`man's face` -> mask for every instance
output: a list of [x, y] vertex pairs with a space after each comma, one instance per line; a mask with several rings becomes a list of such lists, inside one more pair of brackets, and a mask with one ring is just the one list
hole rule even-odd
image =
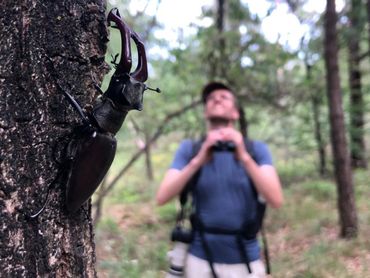
[[204, 110], [204, 114], [206, 119], [218, 118], [235, 121], [235, 120], [239, 119], [239, 113], [236, 107], [235, 100], [233, 94], [229, 91], [225, 89], [217, 89], [208, 95], [205, 105]]

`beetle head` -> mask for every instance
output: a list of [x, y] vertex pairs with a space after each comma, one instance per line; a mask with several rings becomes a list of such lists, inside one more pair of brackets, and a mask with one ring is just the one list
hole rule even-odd
[[143, 106], [143, 94], [146, 88], [145, 84], [134, 79], [127, 74], [118, 75], [114, 74], [110, 82], [108, 89], [105, 94], [106, 97], [110, 98], [113, 102], [115, 106], [122, 110], [127, 111], [135, 109], [141, 111]]

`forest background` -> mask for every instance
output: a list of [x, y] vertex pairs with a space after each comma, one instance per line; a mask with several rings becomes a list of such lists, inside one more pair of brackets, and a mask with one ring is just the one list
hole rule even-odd
[[[170, 248], [169, 234], [174, 224], [177, 206], [176, 201], [159, 208], [154, 201], [155, 192], [182, 138], [198, 138], [204, 130], [199, 94], [201, 88], [207, 81], [216, 79], [225, 81], [238, 91], [239, 104], [244, 108], [250, 138], [266, 141], [270, 147], [284, 188], [285, 206], [277, 211], [269, 210], [266, 222], [274, 277], [366, 277], [370, 272], [370, 228], [368, 169], [369, 154], [364, 147], [369, 144], [369, 55], [368, 18], [365, 1], [337, 1], [338, 22], [339, 74], [348, 149], [352, 157], [352, 174], [356, 206], [356, 235], [345, 236], [341, 227], [340, 210], [330, 136], [330, 123], [324, 50], [324, 5], [315, 10], [307, 1], [259, 1], [256, 6], [252, 1], [210, 1], [202, 7], [202, 12], [187, 25], [179, 27], [162, 25], [160, 15], [166, 16], [161, 10], [162, 1], [138, 1], [117, 1], [112, 1], [111, 5], [118, 6], [128, 24], [141, 34], [146, 44], [150, 66], [149, 85], [162, 88], [163, 94], [146, 93], [143, 112], [132, 112], [119, 135], [119, 152], [107, 178], [94, 198], [95, 213], [98, 217], [96, 235], [98, 273], [104, 277], [162, 277], [168, 266], [166, 255]], [[108, 63], [120, 43], [112, 31], [107, 58]], [[360, 110], [362, 124], [356, 126], [354, 119]], [[354, 70], [361, 76], [355, 85], [353, 80]], [[361, 95], [361, 102], [354, 101], [354, 94]], [[357, 47], [350, 47], [354, 41], [358, 43]], [[183, 9], [184, 19], [188, 13]], [[259, 11], [252, 7], [259, 6]]]
[[[269, 209], [265, 222], [270, 252], [273, 277], [369, 277], [370, 263], [369, 151], [370, 25], [370, 0], [325, 1], [307, 0], [187, 0], [108, 0], [70, 0], [50, 1], [28, 0], [4, 0], [0, 5], [0, 277], [163, 277], [168, 267], [167, 252], [171, 249], [170, 234], [175, 222], [177, 206], [176, 200], [162, 207], [155, 205], [155, 193], [181, 140], [185, 138], [199, 138], [204, 132], [200, 91], [204, 84], [212, 80], [222, 80], [235, 90], [241, 110], [240, 128], [252, 139], [266, 141], [270, 148], [283, 185], [285, 205], [277, 211]], [[118, 30], [107, 27], [107, 12], [116, 6], [126, 23], [139, 34], [145, 43], [149, 64], [148, 86], [161, 88], [162, 94], [146, 91], [143, 111], [131, 111], [117, 135], [118, 151], [111, 169], [91, 200], [72, 213], [66, 210], [66, 195], [71, 192], [68, 184], [70, 169], [80, 160], [75, 147], [80, 133], [94, 141], [94, 130], [81, 128], [81, 115], [74, 110], [65, 97], [67, 92], [88, 112], [99, 95], [98, 85], [105, 91], [113, 72], [108, 73], [113, 56], [120, 52], [120, 36]], [[83, 164], [89, 171], [99, 164], [98, 158]], [[91, 176], [75, 171], [71, 176], [84, 178]], [[137, 60], [137, 52], [132, 42], [133, 65]]]

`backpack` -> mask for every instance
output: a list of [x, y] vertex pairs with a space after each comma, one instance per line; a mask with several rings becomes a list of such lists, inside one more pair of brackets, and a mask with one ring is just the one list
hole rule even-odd
[[[235, 235], [237, 240], [239, 251], [245, 263], [249, 273], [252, 273], [249, 263], [249, 260], [243, 244], [243, 239], [252, 239], [256, 237], [259, 231], [261, 232], [267, 274], [270, 274], [271, 272], [267, 240], [263, 227], [263, 221], [266, 209], [266, 204], [260, 200], [257, 191], [252, 182], [253, 195], [256, 199], [256, 216], [254, 221], [245, 224], [241, 230], [234, 231], [226, 230], [221, 228], [205, 227], [201, 220], [197, 215], [196, 210], [194, 210], [194, 206], [191, 206], [191, 213], [189, 214], [186, 207], [189, 194], [194, 188], [199, 178], [202, 169], [199, 169], [186, 185], [180, 195], [179, 195], [180, 209], [177, 216], [176, 227], [175, 229], [181, 229], [181, 224], [182, 226], [184, 221], [188, 216], [192, 227], [192, 234], [196, 229], [200, 234], [203, 248], [205, 252], [214, 278], [217, 278], [213, 265], [212, 255], [205, 239], [204, 233], [225, 234]], [[192, 153], [190, 160], [198, 153], [203, 142], [203, 140], [192, 141]], [[256, 159], [252, 140], [245, 139], [245, 145], [252, 158], [256, 161]]]

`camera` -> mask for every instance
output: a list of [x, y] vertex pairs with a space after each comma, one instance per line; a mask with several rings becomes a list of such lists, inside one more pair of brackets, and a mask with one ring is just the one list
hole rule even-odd
[[213, 151], [225, 151], [234, 152], [236, 147], [234, 143], [231, 141], [217, 141], [216, 144], [213, 145], [212, 148]]
[[171, 239], [174, 243], [173, 250], [169, 251], [167, 255], [170, 263], [169, 269], [165, 278], [183, 277], [184, 271], [185, 262], [188, 251], [189, 245], [193, 239], [193, 231], [185, 229], [177, 225], [172, 232]]
[[192, 230], [188, 229], [184, 229], [184, 228], [180, 226], [176, 226], [173, 230], [171, 234], [171, 241], [176, 242], [180, 242], [188, 244], [192, 242], [193, 238], [193, 234]]

